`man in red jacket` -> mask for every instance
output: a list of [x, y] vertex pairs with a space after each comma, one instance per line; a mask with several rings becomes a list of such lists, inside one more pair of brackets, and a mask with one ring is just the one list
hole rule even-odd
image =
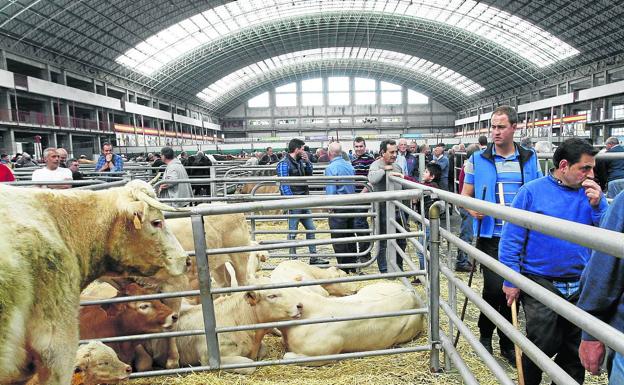
[[0, 182], [6, 182], [15, 181], [15, 178], [10, 168], [5, 165], [0, 163]]

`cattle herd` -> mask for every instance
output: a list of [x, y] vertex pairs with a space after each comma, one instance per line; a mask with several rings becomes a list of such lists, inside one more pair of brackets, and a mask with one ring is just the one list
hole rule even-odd
[[[198, 289], [197, 267], [187, 253], [194, 249], [190, 218], [164, 219], [163, 211], [177, 210], [158, 202], [150, 184], [135, 180], [125, 186], [102, 191], [57, 191], [42, 189], [29, 189], [0, 185], [0, 206], [7, 220], [0, 237], [0, 384], [85, 384], [114, 383], [127, 379], [130, 372], [194, 365], [209, 365], [206, 338], [202, 335], [109, 343], [93, 342], [79, 346], [79, 340], [170, 331], [190, 331], [204, 328], [202, 307], [196, 297], [114, 303], [79, 307], [80, 301], [133, 295]], [[339, 317], [413, 309], [424, 307], [412, 290], [395, 281], [369, 284], [359, 290], [350, 282], [293, 288], [250, 291], [223, 296], [214, 300], [216, 323], [220, 327], [299, 319]], [[417, 315], [295, 326], [278, 330], [250, 330], [218, 334], [222, 364], [252, 363], [267, 356], [262, 337], [270, 331], [282, 335], [286, 359], [387, 348], [413, 339], [424, 330], [424, 315]], [[267, 278], [259, 273], [260, 262], [269, 256], [263, 252], [210, 255], [210, 274], [215, 287], [292, 282], [343, 277], [347, 274], [334, 267], [323, 269], [292, 260], [282, 261]], [[243, 214], [214, 215], [204, 222], [207, 248], [223, 248], [252, 245], [249, 229]], [[255, 367], [233, 370], [242, 374], [253, 373]]]

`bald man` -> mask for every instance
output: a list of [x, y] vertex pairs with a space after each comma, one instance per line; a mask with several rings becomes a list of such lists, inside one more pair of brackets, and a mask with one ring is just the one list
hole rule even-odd
[[[355, 171], [351, 163], [343, 158], [342, 145], [338, 142], [331, 142], [328, 148], [328, 155], [330, 162], [325, 171], [325, 176], [351, 176], [355, 175]], [[355, 216], [350, 218], [329, 216], [329, 228], [333, 230], [344, 229], [354, 229]], [[351, 194], [355, 193], [355, 186], [352, 184], [327, 184], [326, 189], [326, 195], [347, 194]], [[333, 244], [335, 254], [344, 253], [357, 254], [357, 247], [356, 243], [351, 243]], [[357, 263], [357, 258], [355, 255], [346, 257], [337, 257], [337, 262], [341, 264]], [[332, 238], [354, 237], [356, 232], [348, 233], [331, 233]], [[335, 209], [331, 212], [338, 213], [354, 213], [353, 209]], [[348, 273], [356, 273], [356, 268], [342, 268]]]

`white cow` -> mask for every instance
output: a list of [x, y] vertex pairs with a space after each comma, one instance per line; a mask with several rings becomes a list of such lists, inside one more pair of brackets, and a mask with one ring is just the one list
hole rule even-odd
[[82, 288], [109, 269], [128, 271], [141, 275], [152, 275], [161, 270], [172, 276], [184, 274], [186, 267], [186, 254], [174, 236], [165, 228], [162, 209], [171, 209], [156, 200], [152, 188], [145, 182], [134, 180], [125, 186], [104, 191], [31, 189], [0, 185], [0, 210], [5, 221], [0, 237], [0, 383], [22, 383], [38, 372], [41, 384], [66, 385], [71, 381], [75, 353], [78, 346], [78, 323], [79, 295]]
[[[271, 282], [275, 283], [294, 282], [308, 281], [322, 279], [342, 278], [347, 276], [347, 273], [333, 266], [325, 269], [314, 266], [295, 260], [287, 260], [280, 263], [271, 273]], [[357, 292], [356, 287], [353, 283], [335, 283], [329, 284], [306, 286], [300, 288], [311, 291], [323, 296], [344, 296], [353, 294]]]
[[[273, 289], [242, 293], [235, 293], [229, 296], [221, 297], [214, 301], [217, 327], [252, 324], [294, 319], [300, 318], [302, 313], [302, 306], [300, 302], [298, 293], [290, 289]], [[222, 364], [247, 363], [265, 357], [265, 350], [261, 342], [267, 330], [252, 330], [219, 334], [218, 338]], [[180, 355], [180, 366], [199, 365], [208, 365], [208, 354], [205, 335], [176, 338]], [[137, 360], [136, 366], [137, 370], [142, 371], [151, 369], [154, 361], [161, 366], [164, 362], [164, 345], [162, 340], [151, 340], [144, 345], [143, 357]], [[185, 331], [203, 329], [202, 305], [190, 305], [185, 303], [182, 307], [177, 325], [177, 330]], [[232, 370], [241, 374], [249, 374], [255, 372], [255, 367]]]
[[[243, 213], [204, 216], [204, 227], [207, 247], [211, 249], [251, 245], [250, 231]], [[250, 258], [266, 258], [266, 253], [259, 252], [251, 254], [248, 252], [208, 255], [209, 261], [210, 274], [214, 279], [218, 287], [224, 287], [229, 286], [230, 280], [224, 264], [227, 260], [231, 263], [236, 273], [236, 281], [240, 285], [248, 285], [248, 264]], [[195, 249], [190, 218], [176, 218], [166, 220], [166, 225], [174, 234], [185, 250], [190, 251]], [[189, 278], [192, 288], [197, 275], [194, 257], [192, 261], [193, 265], [189, 270]], [[206, 207], [199, 204], [198, 208]]]
[[[424, 330], [424, 316], [419, 314], [397, 317], [348, 321], [325, 324], [304, 325], [281, 329], [285, 346], [288, 352], [284, 355], [285, 359], [351, 352], [356, 352], [383, 349], [412, 340]], [[301, 298], [303, 305], [303, 319], [350, 316], [371, 313], [390, 312], [424, 307], [414, 292], [399, 283], [383, 282], [365, 286], [355, 295], [344, 297], [324, 297], [307, 291]], [[325, 362], [310, 363], [310, 365], [321, 365]]]

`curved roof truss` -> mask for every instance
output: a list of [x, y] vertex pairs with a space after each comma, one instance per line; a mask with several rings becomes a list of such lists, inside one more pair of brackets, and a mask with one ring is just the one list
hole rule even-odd
[[266, 73], [286, 67], [291, 67], [308, 62], [320, 61], [341, 63], [342, 62], [374, 62], [379, 66], [388, 65], [409, 72], [415, 72], [414, 76], [424, 78], [428, 77], [436, 81], [444, 83], [465, 95], [470, 96], [483, 91], [485, 89], [475, 82], [456, 72], [445, 67], [420, 58], [396, 52], [378, 49], [368, 49], [360, 47], [332, 47], [326, 48], [305, 50], [277, 56], [257, 62], [233, 72], [213, 83], [197, 94], [199, 98], [210, 104], [213, 104], [241, 86], [247, 86], [257, 78], [261, 78]]
[[248, 28], [293, 17], [318, 15], [330, 12], [352, 12], [380, 14], [390, 17], [408, 17], [435, 22], [469, 32], [519, 55], [537, 67], [542, 68], [580, 53], [577, 50], [546, 31], [529, 22], [502, 10], [473, 0], [422, 0], [418, 1], [396, 0], [379, 1], [365, 0], [240, 0], [215, 7], [177, 23], [172, 26], [149, 37], [116, 58], [117, 62], [145, 75], [153, 75], [172, 62], [198, 48]]

